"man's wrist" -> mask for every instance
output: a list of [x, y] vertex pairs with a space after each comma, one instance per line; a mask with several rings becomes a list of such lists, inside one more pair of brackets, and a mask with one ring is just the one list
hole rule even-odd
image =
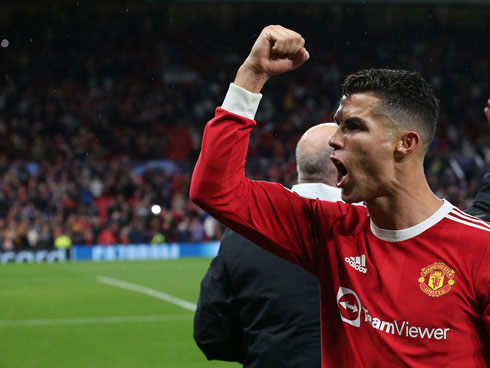
[[249, 91], [253, 93], [260, 93], [263, 87], [267, 81], [269, 77], [266, 73], [258, 73], [254, 71], [244, 63], [239, 69], [236, 75], [235, 79], [234, 84]]

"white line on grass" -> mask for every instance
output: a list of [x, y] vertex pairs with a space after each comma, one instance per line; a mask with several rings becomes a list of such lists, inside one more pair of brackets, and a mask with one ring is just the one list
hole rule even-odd
[[120, 280], [104, 276], [97, 276], [97, 281], [103, 283], [120, 288], [137, 292], [142, 293], [147, 295], [176, 305], [188, 310], [192, 311], [196, 311], [196, 305], [190, 302], [173, 296], [154, 289], [149, 288], [139, 285], [130, 283]]
[[96, 317], [74, 318], [39, 319], [15, 320], [0, 320], [0, 327], [40, 326], [59, 325], [77, 325], [88, 324], [117, 323], [140, 322], [155, 322], [162, 321], [183, 320], [192, 319], [193, 315], [191, 314], [164, 314], [162, 315], [130, 316], [118, 316]]

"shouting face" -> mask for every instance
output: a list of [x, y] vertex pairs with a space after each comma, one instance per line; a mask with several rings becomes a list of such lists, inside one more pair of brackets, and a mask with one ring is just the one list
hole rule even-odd
[[379, 197], [389, 195], [391, 186], [396, 185], [394, 173], [394, 166], [395, 162], [394, 151], [397, 140], [395, 125], [384, 115], [380, 114], [377, 110], [380, 102], [379, 98], [370, 93], [357, 93], [347, 96], [343, 96], [338, 109], [335, 115], [335, 119], [339, 127], [328, 143], [335, 149], [330, 157], [337, 168], [338, 173], [336, 186], [342, 189], [342, 200], [352, 203], [356, 202], [369, 201]]

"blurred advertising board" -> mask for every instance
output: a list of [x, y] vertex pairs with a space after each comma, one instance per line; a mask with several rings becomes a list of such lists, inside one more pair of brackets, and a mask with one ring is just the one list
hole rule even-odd
[[219, 242], [214, 242], [192, 243], [185, 243], [147, 244], [134, 244], [112, 245], [106, 246], [102, 245], [88, 246], [73, 246], [71, 249], [71, 261], [112, 261], [145, 260], [176, 259], [188, 257], [213, 257], [217, 254], [219, 247]]
[[12, 251], [8, 251], [0, 252], [0, 264], [15, 263], [42, 263], [65, 262], [67, 259], [67, 249], [59, 249], [57, 250], [30, 250]]

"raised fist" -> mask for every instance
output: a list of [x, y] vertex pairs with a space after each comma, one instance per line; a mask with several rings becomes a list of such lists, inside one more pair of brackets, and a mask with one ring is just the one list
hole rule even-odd
[[250, 53], [237, 74], [235, 83], [254, 92], [259, 92], [268, 77], [296, 69], [309, 59], [309, 54], [304, 47], [305, 41], [297, 32], [290, 30], [279, 25], [271, 25], [264, 28], [254, 44]]

